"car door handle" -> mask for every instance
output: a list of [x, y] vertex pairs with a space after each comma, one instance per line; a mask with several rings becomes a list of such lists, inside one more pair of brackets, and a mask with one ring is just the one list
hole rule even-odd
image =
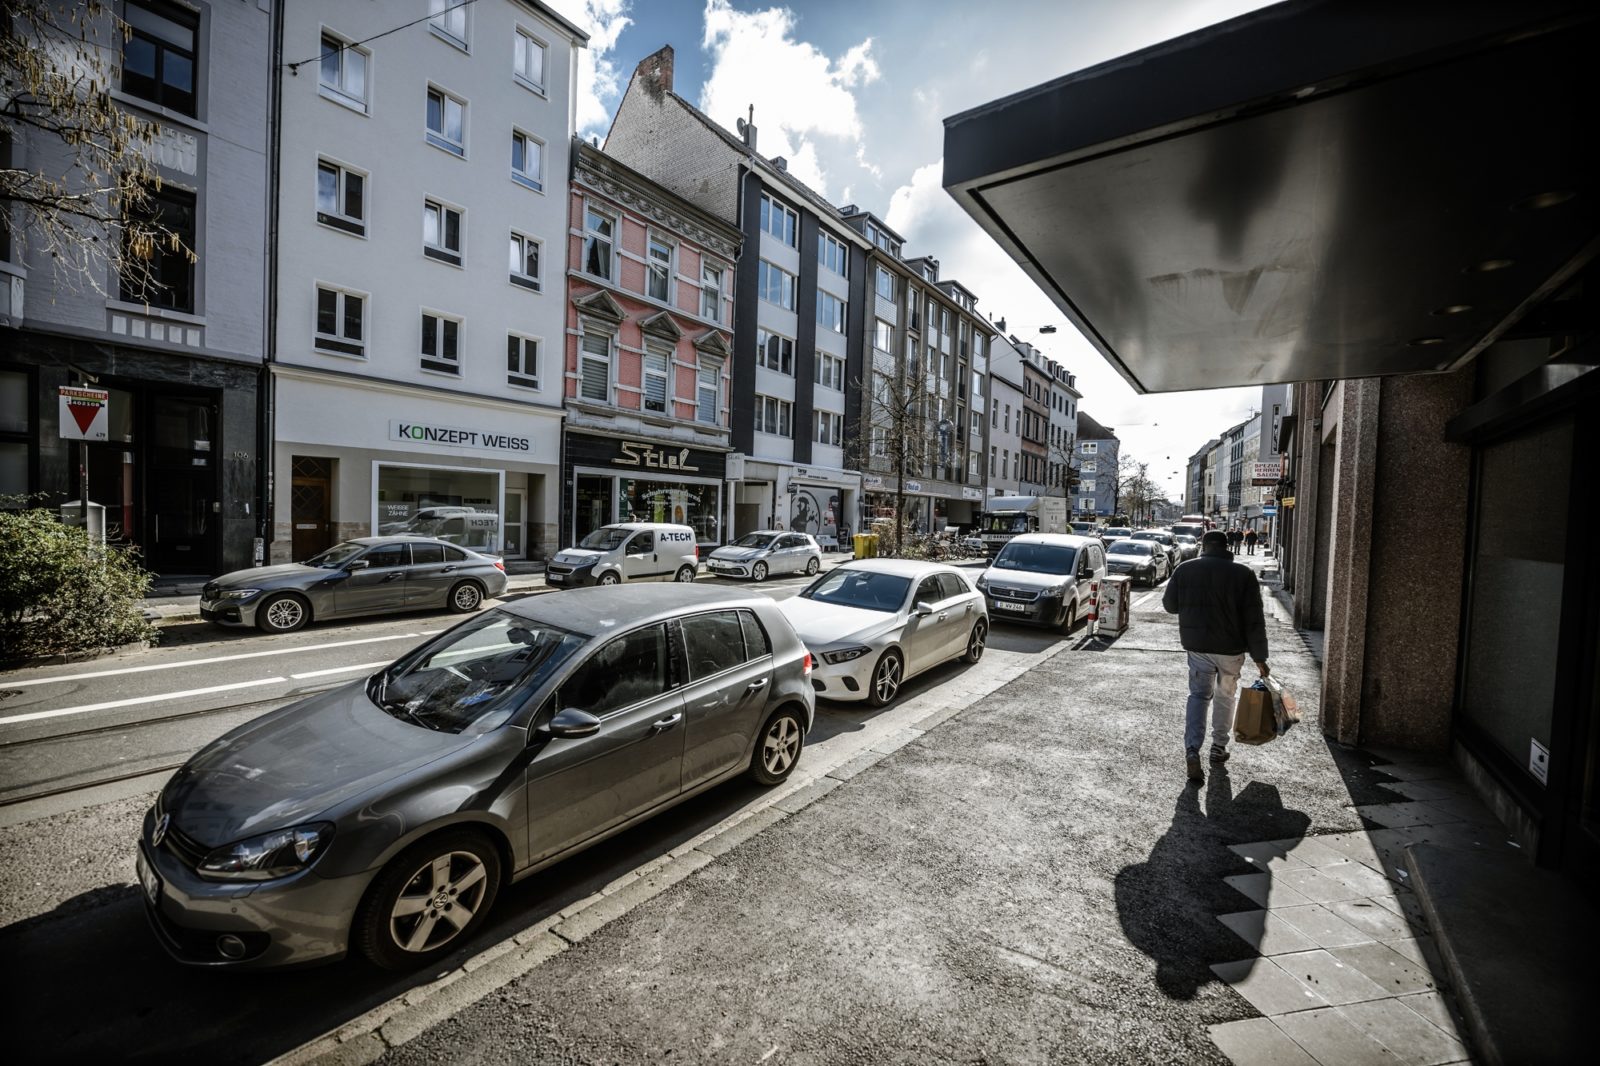
[[448, 565], [443, 568], [442, 573], [449, 573], [454, 571], [457, 567], [454, 565]]
[[383, 579], [384, 583], [394, 580], [403, 576], [403, 574], [399, 572], [395, 572], [385, 576]]
[[662, 719], [658, 720], [652, 724], [652, 731], [657, 733], [669, 730], [679, 723], [683, 719], [683, 714], [679, 712]]
[[747, 688], [745, 694], [747, 696], [764, 689], [767, 685], [769, 679], [765, 678], [760, 678], [750, 684]]

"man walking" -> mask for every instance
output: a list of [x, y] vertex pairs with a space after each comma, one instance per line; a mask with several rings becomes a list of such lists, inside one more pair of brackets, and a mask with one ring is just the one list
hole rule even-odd
[[1185, 741], [1188, 779], [1198, 782], [1204, 778], [1200, 760], [1207, 704], [1211, 706], [1212, 744], [1209, 760], [1218, 765], [1227, 759], [1237, 687], [1247, 651], [1262, 677], [1269, 676], [1267, 639], [1261, 597], [1253, 570], [1232, 560], [1226, 533], [1211, 530], [1202, 536], [1200, 555], [1175, 571], [1164, 592], [1163, 607], [1170, 614], [1178, 614], [1181, 645], [1188, 652], [1189, 690], [1186, 707]]
[[1242, 533], [1237, 526], [1230, 528], [1227, 534], [1227, 543], [1229, 550], [1235, 554], [1238, 553], [1243, 537]]
[[1246, 548], [1246, 553], [1253, 556], [1255, 551], [1258, 540], [1258, 534], [1254, 528], [1251, 528], [1244, 533], [1244, 540]]

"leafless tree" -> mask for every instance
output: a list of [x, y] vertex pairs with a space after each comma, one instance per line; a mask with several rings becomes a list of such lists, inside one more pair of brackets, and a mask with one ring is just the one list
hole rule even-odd
[[1052, 442], [1047, 453], [1047, 471], [1053, 474], [1047, 488], [1047, 495], [1059, 494], [1070, 499], [1074, 495], [1073, 486], [1080, 476], [1079, 458], [1076, 454], [1076, 440], [1074, 436], [1066, 435], [1061, 438], [1059, 442]]
[[1117, 507], [1134, 523], [1152, 520], [1154, 509], [1157, 503], [1165, 502], [1165, 497], [1158, 486], [1148, 475], [1148, 463], [1138, 461], [1131, 456], [1119, 456], [1115, 482]]
[[881, 476], [894, 497], [894, 538], [892, 553], [899, 554], [905, 542], [907, 482], [930, 474], [939, 460], [941, 443], [937, 419], [926, 382], [899, 364], [893, 373], [870, 370], [870, 382], [858, 384], [863, 407], [855, 437], [845, 442], [846, 461], [864, 474]]
[[162, 288], [152, 267], [164, 250], [196, 260], [180, 234], [162, 223], [155, 199], [162, 182], [154, 158], [161, 127], [121, 108], [111, 95], [129, 28], [105, 0], [6, 0], [0, 20], [0, 139], [9, 149], [0, 172], [0, 214], [14, 247], [33, 249], [35, 262], [50, 261], [57, 279], [74, 289], [86, 287], [105, 296], [111, 279], [120, 278], [124, 291], [148, 294]]

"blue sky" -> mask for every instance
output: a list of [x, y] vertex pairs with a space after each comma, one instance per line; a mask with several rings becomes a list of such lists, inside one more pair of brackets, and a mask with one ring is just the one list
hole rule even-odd
[[[955, 205], [941, 187], [943, 118], [1017, 91], [1263, 6], [1260, 0], [993, 0], [983, 3], [918, 0], [813, 0], [784, 6], [743, 0], [550, 0], [553, 6], [592, 32], [591, 46], [580, 62], [579, 132], [603, 136], [618, 98], [637, 62], [668, 42], [675, 48], [675, 90], [729, 128], [753, 103], [761, 153], [786, 156], [792, 171], [837, 204], [854, 203], [878, 213], [907, 238], [907, 254], [939, 258], [944, 277], [955, 277], [978, 295], [980, 311], [1007, 319], [1010, 333], [1035, 343], [1075, 372], [1085, 396], [1081, 407], [1122, 436], [1125, 451], [1151, 463], [1150, 473], [1180, 495], [1182, 463], [1207, 439], [1248, 415], [1259, 400], [1259, 389], [1139, 397], [1086, 343], [1046, 298]], [[1046, 324], [1058, 327], [1052, 336], [1037, 333]]]

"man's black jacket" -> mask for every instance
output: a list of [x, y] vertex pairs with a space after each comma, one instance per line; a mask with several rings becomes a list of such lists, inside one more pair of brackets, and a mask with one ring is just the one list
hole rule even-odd
[[1163, 600], [1165, 611], [1179, 615], [1180, 640], [1183, 647], [1190, 651], [1230, 655], [1248, 651], [1253, 661], [1267, 661], [1268, 651], [1262, 604], [1256, 576], [1249, 567], [1233, 562], [1230, 554], [1219, 551], [1214, 553], [1207, 552], [1179, 566], [1167, 583]]

